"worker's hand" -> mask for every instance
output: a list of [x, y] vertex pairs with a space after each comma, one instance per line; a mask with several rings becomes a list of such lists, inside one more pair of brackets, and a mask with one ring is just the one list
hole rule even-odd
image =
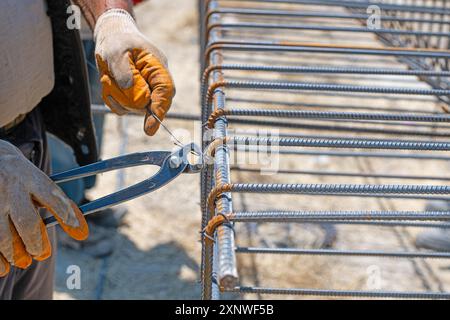
[[4, 140], [0, 140], [0, 269], [0, 277], [7, 275], [10, 269], [10, 265], [23, 269], [29, 267], [33, 259], [40, 261], [47, 259], [51, 254], [51, 247], [46, 228], [37, 208], [46, 208], [53, 214], [65, 232], [75, 239], [80, 240], [86, 239], [88, 235], [88, 226], [82, 214], [76, 205], [66, 197], [62, 190], [53, 183], [50, 178], [36, 167], [15, 147]]
[[139, 31], [133, 18], [129, 13], [121, 9], [110, 9], [98, 18], [95, 29], [96, 51], [97, 63], [100, 73], [103, 90], [103, 99], [113, 112], [122, 115], [130, 112], [146, 114], [144, 129], [147, 134], [151, 136], [155, 134], [160, 124], [150, 113], [154, 113], [159, 120], [163, 120], [171, 105], [175, 92], [174, 84], [167, 65], [167, 60], [161, 52], [147, 40], [145, 36]]

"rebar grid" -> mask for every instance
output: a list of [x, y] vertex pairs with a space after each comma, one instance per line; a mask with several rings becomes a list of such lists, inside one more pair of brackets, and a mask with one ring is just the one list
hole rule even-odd
[[[450, 299], [450, 292], [428, 290], [421, 292], [369, 291], [299, 288], [273, 288], [240, 284], [236, 254], [273, 254], [370, 257], [422, 260], [425, 269], [431, 269], [424, 259], [449, 259], [450, 254], [411, 250], [401, 241], [402, 250], [294, 248], [280, 248], [237, 246], [235, 242], [239, 237], [238, 224], [245, 223], [327, 224], [391, 228], [396, 234], [403, 233], [406, 227], [449, 228], [450, 212], [396, 209], [394, 201], [416, 204], [418, 200], [450, 200], [436, 195], [450, 195], [447, 175], [430, 174], [426, 168], [449, 160], [450, 145], [447, 141], [450, 118], [447, 113], [450, 94], [449, 65], [450, 6], [443, 1], [411, 1], [257, 0], [199, 0], [202, 73], [201, 82], [203, 145], [213, 160], [202, 175], [202, 276], [202, 299], [219, 299], [223, 293], [285, 294], [334, 297], [403, 298]], [[273, 169], [270, 183], [232, 181], [232, 172], [248, 172], [252, 180], [261, 169], [253, 166], [233, 166], [233, 161], [241, 155], [259, 154], [268, 151], [280, 157], [280, 164], [295, 156], [297, 168]], [[300, 207], [297, 211], [285, 210], [247, 210], [235, 211], [233, 201], [235, 194], [295, 194]], [[338, 197], [377, 199], [380, 208], [364, 208], [356, 210], [308, 210], [302, 202], [305, 196], [332, 199]], [[306, 159], [317, 159], [325, 156], [345, 164], [346, 158], [364, 161], [370, 171], [340, 171], [306, 170], [301, 163]], [[381, 172], [372, 166], [379, 159], [423, 166], [421, 174]], [[340, 182], [320, 183], [278, 183], [282, 175], [309, 175], [314, 179], [359, 179], [357, 183]], [[366, 11], [372, 5], [379, 7], [378, 26], [368, 25], [373, 16]], [[278, 130], [266, 135], [257, 130], [266, 130]], [[395, 180], [392, 184], [381, 183], [384, 179]], [[256, 132], [244, 131], [249, 127], [257, 128]], [[311, 131], [319, 131], [321, 135], [311, 135]], [[422, 138], [412, 141], [411, 136]], [[421, 181], [416, 184], [407, 181]]]

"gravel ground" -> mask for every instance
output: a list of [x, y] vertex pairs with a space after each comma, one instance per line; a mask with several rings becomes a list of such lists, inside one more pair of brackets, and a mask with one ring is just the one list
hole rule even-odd
[[[198, 285], [199, 261], [201, 247], [199, 241], [200, 218], [199, 201], [199, 176], [184, 175], [167, 187], [152, 194], [127, 204], [129, 211], [126, 221], [127, 225], [120, 228], [114, 239], [116, 247], [114, 254], [106, 259], [94, 259], [82, 252], [60, 248], [58, 260], [55, 298], [60, 299], [177, 299], [185, 298], [196, 299], [200, 297], [200, 290]], [[179, 0], [173, 1], [153, 0], [136, 7], [136, 15], [142, 31], [159, 47], [166, 53], [177, 87], [177, 93], [172, 110], [176, 112], [199, 114], [198, 94], [199, 90], [198, 38], [195, 0]], [[162, 130], [153, 138], [146, 137], [143, 132], [143, 119], [130, 117], [126, 121], [128, 137], [127, 153], [151, 150], [171, 150], [174, 146], [166, 132]], [[117, 116], [107, 115], [105, 142], [102, 152], [103, 159], [119, 155], [119, 125]], [[99, 178], [99, 183], [91, 193], [92, 198], [114, 192], [116, 184], [116, 174], [105, 174]], [[80, 265], [82, 285], [81, 290], [68, 290], [66, 286], [67, 275], [66, 270], [69, 265]], [[168, 120], [167, 125], [180, 135], [184, 133], [186, 142], [190, 142], [194, 133], [194, 123]], [[140, 170], [126, 170], [126, 184], [132, 184], [155, 172], [152, 167], [145, 174]], [[97, 228], [91, 232], [106, 232]]]

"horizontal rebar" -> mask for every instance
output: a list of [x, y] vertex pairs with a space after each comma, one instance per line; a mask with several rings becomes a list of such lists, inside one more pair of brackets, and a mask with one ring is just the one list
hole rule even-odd
[[[249, 15], [264, 16], [285, 17], [317, 18], [344, 19], [359, 19], [366, 20], [372, 16], [367, 14], [328, 12], [297, 11], [293, 10], [259, 9], [247, 9], [241, 8], [237, 9], [231, 8], [221, 8], [208, 11], [206, 16], [206, 20], [214, 14], [220, 14]], [[380, 21], [410, 22], [434, 24], [446, 24], [450, 23], [450, 20], [440, 20], [415, 17], [400, 17], [385, 15], [384, 14], [379, 17]]]
[[333, 46], [329, 46], [325, 44], [313, 44], [290, 42], [280, 42], [246, 41], [248, 42], [225, 40], [211, 42], [205, 52], [208, 57], [214, 50], [241, 51], [283, 52], [313, 53], [324, 54], [340, 54], [371, 55], [382, 56], [436, 58], [441, 58], [446, 59], [450, 58], [450, 52], [442, 50], [417, 49], [395, 48], [390, 47], [382, 48], [359, 47]]
[[[369, 99], [375, 101], [379, 100], [384, 101], [388, 101], [399, 102], [399, 101], [408, 102], [409, 101], [418, 103], [419, 102], [430, 103], [428, 102], [434, 103], [436, 109], [436, 103], [441, 102], [438, 97], [431, 95], [423, 96], [411, 95], [413, 96], [402, 95], [396, 96], [385, 94], [374, 95], [369, 93], [359, 92], [320, 92], [320, 96], [327, 97], [345, 97], [363, 99]], [[311, 96], [317, 96], [319, 93], [312, 91], [302, 92], [302, 95]], [[297, 95], [298, 93], [294, 91], [285, 90], [282, 92]]]
[[247, 254], [271, 254], [294, 255], [303, 255], [338, 256], [374, 257], [391, 258], [401, 258], [444, 259], [450, 258], [450, 252], [393, 252], [378, 250], [345, 250], [323, 249], [306, 249], [284, 248], [266, 248], [244, 247], [237, 247], [235, 250], [236, 253]]
[[428, 141], [420, 139], [421, 140], [412, 140], [392, 139], [372, 138], [367, 136], [355, 137], [351, 136], [325, 135], [310, 134], [282, 133], [281, 134], [269, 132], [262, 132], [248, 131], [237, 129], [234, 132], [230, 131], [230, 137], [241, 137], [242, 134], [244, 134], [249, 138], [262, 138], [275, 139], [275, 143], [279, 139], [283, 140], [286, 139], [305, 139], [332, 140], [353, 141], [357, 140], [363, 142], [388, 142], [393, 143], [397, 142], [404, 143], [402, 142], [415, 143], [432, 142], [439, 143], [441, 142], [446, 143], [446, 140], [438, 140]]
[[[345, 66], [350, 63], [350, 66], [356, 67], [379, 68], [391, 68], [385, 66], [385, 65], [390, 66], [394, 57], [371, 55], [352, 55], [352, 56], [336, 54], [331, 57], [336, 64], [329, 65], [326, 63], [330, 60], [330, 56], [317, 54], [308, 56], [309, 59], [305, 63], [301, 59], [294, 60], [292, 55], [275, 55], [269, 52], [258, 54], [248, 55], [239, 51], [233, 52], [226, 52], [226, 64], [234, 64], [271, 65], [295, 66], [299, 63], [320, 67], [321, 66], [327, 66], [331, 67], [336, 66]], [[408, 67], [414, 70], [447, 70], [445, 67], [441, 68], [434, 68], [430, 65], [425, 64], [423, 60], [421, 61], [417, 58], [411, 57], [407, 59], [413, 59], [415, 63], [408, 64], [406, 58], [402, 62]], [[240, 43], [238, 38], [230, 38], [229, 43]], [[446, 61], [444, 57], [443, 60], [439, 61], [439, 64]], [[384, 66], [381, 66], [382, 62]], [[235, 34], [230, 32], [230, 34]]]
[[369, 185], [347, 184], [257, 184], [241, 184], [232, 184], [232, 192], [253, 193], [272, 193], [276, 194], [280, 193], [287, 194], [352, 194], [362, 195], [379, 194], [387, 195], [391, 194], [404, 195], [446, 195], [450, 194], [450, 186], [418, 185]]
[[436, 142], [428, 141], [424, 142], [403, 140], [377, 140], [349, 139], [326, 139], [304, 138], [290, 138], [244, 137], [236, 136], [229, 139], [230, 144], [253, 146], [269, 146], [292, 147], [308, 147], [331, 148], [347, 148], [370, 149], [410, 150], [441, 151], [450, 151], [450, 143], [442, 142]]
[[256, 222], [260, 223], [269, 222], [282, 222], [280, 223], [299, 221], [338, 220], [354, 221], [359, 220], [396, 220], [411, 221], [415, 220], [426, 221], [443, 221], [450, 220], [450, 211], [260, 211], [252, 212], [246, 211], [233, 213], [231, 220], [237, 222]]
[[[388, 194], [374, 193], [375, 194], [357, 193], [328, 193], [312, 192], [310, 193], [300, 193], [305, 197], [312, 196], [317, 197], [315, 196], [338, 197], [343, 197], [378, 198], [385, 199], [408, 200], [416, 200], [437, 201], [441, 201], [450, 202], [450, 197], [427, 196], [423, 195]], [[301, 194], [299, 193], [284, 193], [287, 194]], [[253, 192], [256, 193], [258, 192]]]
[[242, 109], [236, 109], [232, 108], [224, 111], [224, 115], [243, 116], [272, 117], [310, 119], [332, 119], [355, 120], [365, 120], [400, 121], [423, 122], [450, 122], [450, 115], [447, 114], [433, 115], [403, 114], [373, 113], [343, 112], [323, 111], [286, 110]]
[[450, 33], [439, 32], [407, 30], [395, 29], [386, 29], [382, 28], [374, 29], [359, 27], [344, 27], [332, 26], [310, 25], [303, 25], [285, 24], [279, 23], [275, 24], [267, 23], [249, 23], [218, 23], [210, 24], [208, 28], [209, 32], [216, 28], [222, 28], [226, 29], [237, 28], [245, 28], [268, 29], [295, 30], [320, 31], [345, 32], [362, 33], [368, 33], [391, 34], [399, 35], [422, 36], [450, 37]]
[[336, 67], [314, 66], [270, 66], [258, 65], [236, 64], [224, 64], [222, 65], [218, 65], [210, 66], [206, 71], [209, 73], [215, 70], [228, 70], [251, 71], [281, 72], [292, 73], [319, 73], [342, 74], [360, 74], [383, 75], [392, 75], [415, 76], [429, 76], [450, 77], [450, 71], [440, 70], [407, 70], [391, 68], [374, 68], [352, 67]]
[[[396, 135], [424, 136], [431, 137], [443, 137], [447, 138], [450, 134], [450, 127], [446, 121], [420, 121], [414, 122], [408, 121], [406, 117], [402, 120], [388, 119], [384, 120], [370, 119], [364, 119], [364, 113], [360, 118], [360, 113], [354, 113], [352, 112], [346, 113], [345, 117], [353, 117], [354, 114], [356, 119], [340, 119], [340, 116], [335, 118], [324, 115], [319, 111], [320, 115], [317, 117], [311, 114], [318, 111], [312, 111], [304, 117], [290, 117], [282, 115], [260, 115], [256, 116], [238, 115], [228, 115], [226, 111], [222, 114], [212, 114], [207, 122], [209, 128], [217, 118], [223, 116], [228, 116], [229, 123], [236, 123], [252, 125], [266, 125], [274, 127], [307, 128], [314, 130], [337, 131], [360, 132], [366, 132], [377, 133], [385, 135], [391, 134]], [[301, 137], [301, 134], [291, 133], [280, 133], [279, 136], [288, 137]], [[295, 122], [291, 121], [277, 120], [280, 119], [292, 119], [296, 120]], [[297, 121], [297, 119], [307, 119], [313, 121]], [[263, 120], [256, 120], [256, 118], [267, 118]], [[384, 116], [384, 113], [379, 113], [378, 115]], [[307, 127], [302, 127], [305, 122]], [[323, 111], [329, 113], [334, 111]], [[266, 119], [268, 118], [278, 118], [276, 119]]]
[[344, 225], [359, 225], [381, 227], [404, 227], [425, 228], [446, 229], [450, 229], [450, 223], [422, 222], [417, 222], [395, 221], [354, 221], [338, 220], [340, 221], [332, 220], [307, 220], [303, 223], [316, 224], [321, 224]]
[[303, 289], [299, 288], [294, 289], [276, 288], [248, 287], [237, 287], [230, 290], [225, 289], [224, 291], [227, 292], [249, 294], [260, 294], [283, 295], [319, 296], [332, 297], [346, 297], [369, 298], [386, 298], [409, 299], [450, 299], [450, 293], [444, 292], [406, 292], [384, 291], [370, 291], [348, 290]]
[[260, 173], [264, 170], [264, 173], [283, 174], [290, 174], [288, 175], [296, 174], [301, 175], [324, 176], [351, 177], [358, 178], [369, 178], [388, 179], [411, 180], [423, 180], [446, 181], [450, 181], [450, 177], [441, 176], [425, 176], [403, 175], [378, 174], [364, 173], [340, 172], [324, 171], [302, 170], [273, 169], [258, 169], [235, 166], [230, 169], [236, 171], [252, 173]]
[[328, 134], [324, 135], [320, 134], [284, 133], [279, 133], [272, 131], [262, 131], [258, 133], [253, 130], [245, 130], [235, 129], [230, 136], [241, 137], [243, 134], [250, 138], [255, 137], [265, 137], [279, 139], [311, 139], [326, 140], [330, 139], [333, 140], [352, 141], [356, 140], [360, 141], [373, 142], [434, 142], [442, 142], [446, 143], [446, 141], [441, 139], [437, 140], [434, 139], [430, 141], [422, 139], [408, 140], [397, 139], [371, 138], [367, 136], [358, 136], [358, 138], [354, 138], [354, 135], [336, 135]]
[[[284, 121], [256, 120], [245, 118], [241, 118], [231, 116], [227, 119], [229, 123], [238, 124], [244, 124], [254, 126], [264, 126], [272, 128], [294, 128], [306, 130], [332, 131], [341, 132], [364, 133], [369, 133], [385, 135], [408, 136], [438, 137], [448, 138], [449, 133], [445, 132], [439, 132], [428, 130], [411, 130], [401, 129], [403, 130], [377, 128], [350, 126], [337, 125], [336, 123], [328, 124], [311, 124], [311, 122], [300, 122]], [[327, 121], [326, 119], [321, 121]]]
[[[280, 106], [300, 108], [313, 108], [336, 109], [341, 109], [373, 111], [405, 112], [419, 114], [438, 114], [442, 111], [436, 111], [435, 104], [437, 101], [429, 99], [431, 96], [424, 96], [420, 97], [414, 96], [414, 101], [421, 101], [421, 98], [425, 98], [428, 100], [421, 102], [428, 103], [426, 102], [433, 103], [432, 107], [430, 111], [420, 109], [408, 108], [388, 107], [378, 106], [378, 103], [375, 103], [375, 106], [365, 105], [346, 104], [326, 103], [308, 103], [303, 101], [301, 102], [293, 102], [271, 99], [272, 100], [262, 99], [254, 99], [238, 97], [230, 97], [226, 100], [235, 104], [245, 104], [273, 106], [280, 107]], [[400, 96], [401, 99], [405, 98], [407, 99], [410, 97], [404, 96]], [[375, 100], [378, 96], [370, 98]]]
[[[299, 212], [294, 212], [274, 211], [272, 212], [240, 212], [230, 215], [229, 220], [234, 222], [249, 223], [288, 223], [311, 224], [318, 224], [322, 225], [326, 224], [335, 225], [359, 225], [381, 227], [397, 227], [432, 228], [450, 229], [450, 215], [446, 212], [442, 212], [443, 214], [438, 217], [431, 215], [434, 212], [411, 212], [405, 219], [404, 216], [408, 212], [402, 211], [397, 212], [393, 211], [387, 211], [388, 219], [382, 219], [382, 215], [378, 214], [378, 217], [370, 218], [363, 216], [350, 216], [350, 218], [333, 218], [339, 214], [333, 215], [329, 220], [320, 215], [323, 211], [317, 211], [313, 219], [306, 216], [299, 216]], [[336, 213], [346, 214], [353, 211], [341, 211]], [[285, 217], [291, 213], [298, 214], [294, 217]], [[267, 218], [267, 213], [272, 213], [271, 218]], [[314, 215], [314, 211], [304, 212]], [[422, 213], [430, 215], [425, 217]], [[397, 213], [399, 214], [395, 217], [392, 216]], [[369, 214], [373, 212], [364, 211]], [[432, 222], [422, 222], [424, 221], [434, 221]], [[376, 213], [384, 213], [381, 211]]]
[[[311, 5], [332, 6], [348, 8], [360, 8], [366, 10], [370, 5], [375, 5], [382, 9], [391, 11], [406, 12], [426, 13], [447, 15], [450, 14], [450, 10], [443, 8], [438, 8], [427, 6], [422, 6], [401, 4], [389, 4], [378, 1], [360, 1], [338, 0], [245, 0], [243, 1], [250, 2], [283, 3], [290, 4], [302, 4]], [[225, 2], [228, 1], [234, 1], [232, 0], [220, 0]]]
[[226, 81], [213, 84], [208, 91], [210, 97], [214, 92], [215, 90], [221, 87], [240, 89], [257, 89], [280, 90], [299, 90], [343, 92], [370, 93], [394, 94], [409, 95], [438, 95], [446, 96], [450, 95], [450, 90], [442, 89], [430, 89], [408, 88], [377, 87], [373, 86], [342, 85], [340, 84], [315, 83], [299, 82], [275, 82], [253, 81]]
[[[387, 159], [406, 160], [412, 159], [421, 160], [444, 161], [450, 161], [450, 157], [441, 155], [429, 154], [409, 154], [391, 153], [369, 152], [358, 152], [336, 151], [317, 151], [295, 150], [278, 150], [277, 153], [281, 155], [311, 156], [319, 156], [340, 157], [383, 158]], [[250, 146], [245, 148], [238, 145], [234, 145], [232, 150], [239, 152], [262, 152], [259, 148]]]

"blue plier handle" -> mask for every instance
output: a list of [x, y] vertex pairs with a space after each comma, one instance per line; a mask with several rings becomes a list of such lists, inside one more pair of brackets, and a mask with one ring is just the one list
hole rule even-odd
[[[112, 194], [82, 205], [80, 209], [85, 216], [111, 207], [139, 197], [152, 192], [168, 184], [183, 173], [198, 173], [203, 169], [201, 164], [190, 164], [187, 156], [193, 152], [199, 154], [199, 148], [194, 144], [190, 144], [185, 146], [174, 152], [162, 151], [155, 151], [131, 154], [95, 163], [51, 176], [52, 180], [57, 183], [62, 183], [121, 169], [146, 165], [160, 166], [160, 170], [153, 176], [141, 182]], [[44, 219], [44, 224], [48, 227], [58, 224], [54, 216]]]

